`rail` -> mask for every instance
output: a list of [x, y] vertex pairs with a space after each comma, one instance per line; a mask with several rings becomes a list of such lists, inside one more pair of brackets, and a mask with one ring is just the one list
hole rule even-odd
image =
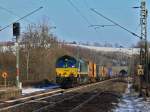
[[[72, 95], [67, 97], [63, 96], [66, 98], [61, 98], [57, 101], [59, 102], [51, 102], [51, 99], [50, 101], [49, 99], [50, 103], [47, 101], [45, 100], [48, 99], [52, 98], [56, 96], [56, 97], [60, 95], [66, 94], [70, 94], [74, 92], [77, 93], [81, 93], [77, 91], [85, 89], [90, 90], [87, 88], [93, 88], [93, 87], [98, 85], [104, 83], [114, 80], [118, 79], [116, 78], [112, 79], [111, 79], [95, 83], [90, 84], [77, 87], [69, 89], [63, 90], [65, 89], [61, 89], [49, 92], [43, 93], [38, 94], [30, 96], [17, 99], [13, 100], [5, 101], [5, 103], [8, 103], [13, 104], [6, 107], [2, 107], [0, 111], [1, 112], [12, 109], [18, 109], [18, 108], [23, 106], [23, 108], [25, 104], [27, 107], [27, 104], [30, 108], [30, 105], [37, 102], [37, 103], [41, 103], [42, 106], [43, 104], [46, 106], [39, 107], [33, 110], [33, 112], [37, 112], [41, 110], [46, 109], [50, 107], [55, 104], [60, 103], [66, 100], [68, 100], [72, 98], [80, 96], [81, 94]], [[32, 107], [31, 109], [33, 109]], [[64, 100], [61, 100], [62, 99]]]

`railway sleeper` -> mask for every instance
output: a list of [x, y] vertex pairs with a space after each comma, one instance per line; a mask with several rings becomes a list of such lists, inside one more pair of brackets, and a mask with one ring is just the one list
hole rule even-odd
[[82, 94], [77, 94], [73, 96], [72, 96], [57, 102], [52, 103], [54, 104], [48, 105], [47, 105], [39, 109], [32, 111], [35, 112], [41, 112], [48, 109], [48, 108], [52, 108], [53, 107], [57, 104], [59, 104], [65, 101], [73, 99], [73, 98], [81, 95]]
[[74, 108], [70, 111], [68, 112], [75, 112], [85, 105], [86, 104], [101, 94], [102, 93], [96, 93], [98, 94], [94, 95], [84, 102]]

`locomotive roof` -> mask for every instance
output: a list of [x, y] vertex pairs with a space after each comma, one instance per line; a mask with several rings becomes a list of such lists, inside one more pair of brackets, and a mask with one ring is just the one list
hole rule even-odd
[[62, 59], [69, 58], [67, 59], [72, 59], [77, 61], [77, 60], [81, 63], [88, 63], [90, 61], [83, 59], [79, 58], [78, 60], [77, 57], [74, 57], [69, 55], [65, 55], [60, 57], [59, 57], [57, 61], [61, 60]]
[[63, 55], [65, 56], [60, 56], [62, 57], [58, 58], [58, 60], [66, 58], [72, 59], [76, 60], [77, 59], [72, 56], [67, 55]]

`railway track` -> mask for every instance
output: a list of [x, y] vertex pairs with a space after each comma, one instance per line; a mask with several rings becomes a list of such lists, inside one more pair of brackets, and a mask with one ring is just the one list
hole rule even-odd
[[[113, 96], [111, 95], [118, 97], [117, 95], [111, 92], [107, 91], [96, 90], [91, 92], [85, 93], [87, 92], [80, 94], [79, 94], [75, 96], [70, 97], [55, 103], [56, 104], [50, 105], [48, 105], [33, 111], [34, 112], [94, 112], [93, 109], [95, 109], [95, 112], [99, 112], [100, 108], [96, 108], [100, 106], [98, 105], [96, 105], [97, 99], [101, 100], [104, 96], [106, 97], [110, 95]], [[112, 105], [108, 102], [107, 102], [106, 106], [110, 107]], [[92, 111], [89, 111], [90, 110]]]
[[[111, 79], [109, 80], [108, 80], [96, 83], [86, 85], [69, 89], [64, 90], [64, 89], [57, 90], [57, 93], [56, 91], [52, 93], [46, 93], [38, 95], [30, 96], [28, 98], [24, 98], [13, 100], [12, 100], [5, 102], [7, 104], [5, 104], [6, 106], [2, 108], [1, 106], [0, 112], [48, 112], [65, 112], [69, 111], [74, 112], [80, 108], [88, 102], [98, 96], [103, 93], [101, 90], [98, 90], [94, 89], [94, 91], [92, 91], [88, 88], [94, 88], [94, 87], [102, 84], [105, 83], [109, 82], [117, 79]], [[10, 103], [12, 103], [12, 105], [7, 105]], [[91, 91], [92, 92], [87, 92], [87, 91]]]
[[37, 99], [44, 98], [44, 97], [56, 95], [64, 91], [62, 90], [64, 89], [57, 89], [55, 90], [47, 91], [43, 93], [43, 92], [38, 94], [27, 96], [12, 100], [2, 101], [0, 104], [0, 109], [1, 107], [0, 112], [3, 111], [10, 109], [14, 107], [16, 107], [20, 105], [24, 104], [35, 99]]
[[46, 106], [41, 108], [34, 111], [32, 112], [74, 112], [79, 108], [85, 103], [92, 99], [98, 95], [100, 94], [98, 92], [97, 94], [94, 92], [89, 92], [91, 93], [86, 93], [78, 94], [69, 98], [67, 98], [58, 102], [54, 103], [56, 104]]

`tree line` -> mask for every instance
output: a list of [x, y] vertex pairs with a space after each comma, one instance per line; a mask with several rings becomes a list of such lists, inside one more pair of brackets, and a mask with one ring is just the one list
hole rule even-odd
[[[20, 79], [23, 83], [26, 82], [31, 82], [40, 81], [46, 79], [50, 81], [55, 81], [55, 65], [57, 58], [66, 54], [71, 55], [77, 58], [83, 58], [83, 59], [92, 61], [100, 65], [103, 65], [111, 63], [115, 65], [119, 64], [121, 59], [122, 59], [126, 60], [124, 64], [128, 64], [128, 57], [125, 55], [120, 57], [120, 53], [115, 53], [99, 52], [92, 50], [84, 48], [79, 47], [75, 47], [67, 45], [66, 45], [64, 41], [59, 41], [59, 39], [52, 33], [51, 32], [51, 28], [46, 21], [41, 24], [33, 25], [29, 25], [26, 30], [22, 34], [20, 38], [20, 51], [19, 49], [20, 55], [20, 65], [19, 63], [20, 69]], [[16, 72], [16, 58], [15, 49], [12, 45], [7, 45], [7, 50], [3, 50], [3, 46], [0, 46], [0, 74], [5, 71], [8, 73], [8, 80], [15, 82]], [[1, 76], [0, 78], [1, 82], [3, 80]]]

